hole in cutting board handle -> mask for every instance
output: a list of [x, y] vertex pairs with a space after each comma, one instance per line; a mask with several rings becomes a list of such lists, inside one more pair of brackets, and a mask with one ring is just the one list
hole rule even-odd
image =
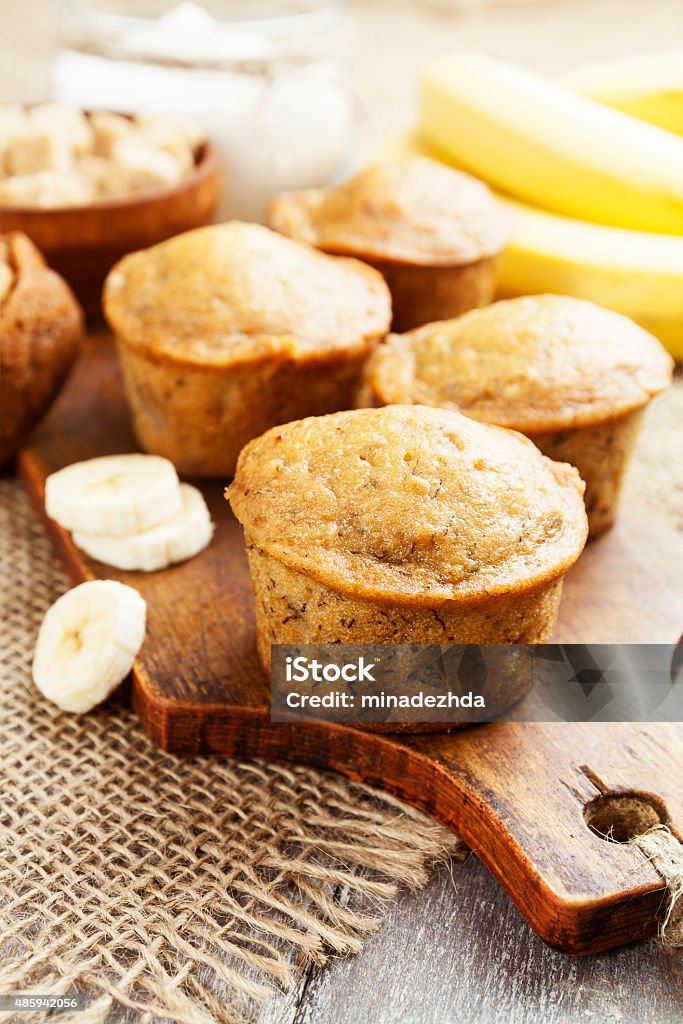
[[596, 797], [585, 805], [583, 813], [588, 828], [601, 839], [621, 843], [627, 843], [636, 836], [643, 834], [658, 824], [668, 823], [669, 815], [663, 802], [651, 794], [633, 791], [613, 793], [604, 793]]

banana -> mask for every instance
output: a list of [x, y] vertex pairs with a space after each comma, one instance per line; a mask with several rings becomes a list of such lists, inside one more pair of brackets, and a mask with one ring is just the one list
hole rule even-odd
[[70, 465], [50, 475], [46, 480], [45, 501], [47, 515], [65, 528], [95, 534], [124, 536], [146, 530], [168, 520], [180, 510], [181, 500], [178, 478], [172, 463], [158, 456], [137, 454], [127, 454], [101, 457]]
[[73, 533], [73, 540], [85, 553], [103, 563], [125, 570], [153, 571], [163, 569], [172, 564], [191, 558], [208, 545], [211, 539], [214, 527], [201, 492], [188, 484], [180, 483], [181, 508], [172, 518], [150, 529], [127, 536], [107, 536], [77, 531]]
[[111, 580], [98, 580], [84, 583], [65, 593], [49, 609], [40, 627], [33, 663], [33, 679], [41, 693], [63, 710], [78, 713], [86, 712], [106, 699], [131, 670], [135, 658], [144, 640], [146, 616], [146, 602], [135, 589]]
[[679, 135], [683, 135], [683, 50], [640, 55], [579, 67], [564, 77], [563, 81], [567, 86], [608, 106]]
[[[500, 298], [533, 293], [567, 294], [592, 301], [630, 317], [659, 338], [675, 358], [683, 359], [683, 238], [613, 228], [563, 217], [511, 199], [499, 193], [496, 197], [511, 217], [512, 225], [511, 238], [501, 257], [498, 288]], [[416, 156], [427, 156], [453, 164], [442, 152], [427, 144], [417, 131], [388, 140], [381, 148], [377, 159]]]
[[677, 359], [683, 359], [683, 237], [651, 234], [601, 226], [563, 217], [507, 199], [503, 202], [511, 216], [513, 224], [511, 240], [502, 255], [499, 267], [498, 292], [501, 297], [550, 292], [577, 296], [626, 315], [654, 334]]
[[471, 172], [511, 195], [565, 215], [614, 226], [668, 234], [683, 234], [683, 138], [622, 113], [527, 70], [475, 52], [454, 53], [431, 64], [422, 77], [420, 99], [421, 127], [426, 139]]

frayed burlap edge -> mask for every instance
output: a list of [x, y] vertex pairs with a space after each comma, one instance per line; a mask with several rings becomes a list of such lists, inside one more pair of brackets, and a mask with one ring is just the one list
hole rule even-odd
[[0, 993], [83, 994], [87, 1010], [59, 1016], [63, 1024], [104, 1024], [105, 1020], [176, 1021], [185, 1024], [230, 1024], [251, 1019], [273, 990], [293, 988], [309, 964], [360, 951], [365, 938], [379, 927], [386, 905], [402, 885], [417, 889], [428, 880], [430, 865], [457, 852], [458, 842], [448, 831], [399, 802], [333, 775], [304, 767], [207, 759], [179, 759], [152, 749], [131, 710], [117, 698], [86, 717], [67, 716], [46, 702], [31, 684], [30, 665], [37, 628], [48, 605], [68, 587], [49, 544], [15, 481], [0, 480], [0, 977]]
[[[132, 712], [118, 700], [82, 719], [61, 714], [38, 695], [30, 682], [30, 662], [36, 631], [47, 606], [68, 587], [48, 543], [15, 482], [0, 481], [0, 802], [0, 993], [84, 994], [87, 1010], [59, 1018], [66, 1024], [104, 1024], [106, 1020], [177, 1021], [186, 1024], [235, 1024], [254, 1018], [258, 1004], [278, 989], [292, 989], [309, 964], [360, 951], [366, 937], [379, 927], [386, 905], [402, 884], [416, 889], [426, 883], [431, 865], [463, 849], [448, 831], [397, 801], [332, 775], [303, 767], [171, 757], [151, 748]], [[681, 944], [681, 845], [661, 827], [633, 841], [660, 873], [670, 892], [661, 940], [668, 946]]]

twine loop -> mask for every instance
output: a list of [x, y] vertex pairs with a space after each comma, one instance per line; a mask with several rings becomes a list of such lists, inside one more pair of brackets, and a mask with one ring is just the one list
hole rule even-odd
[[667, 886], [667, 901], [666, 910], [660, 926], [659, 939], [662, 945], [670, 949], [683, 947], [683, 845], [667, 826], [662, 824], [654, 827], [641, 835], [634, 836], [630, 841], [631, 845], [646, 857], [661, 876]]

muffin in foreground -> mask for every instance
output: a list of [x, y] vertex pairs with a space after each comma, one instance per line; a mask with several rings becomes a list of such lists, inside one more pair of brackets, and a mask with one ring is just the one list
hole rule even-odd
[[227, 495], [236, 516], [243, 526], [256, 599], [257, 642], [261, 662], [269, 669], [271, 643], [534, 643], [548, 640], [557, 614], [563, 577], [583, 549], [587, 531], [582, 482], [574, 468], [547, 460], [529, 440], [511, 431], [485, 425], [450, 411], [413, 406], [395, 406], [356, 410], [289, 423], [251, 442], [240, 455], [236, 475]]
[[42, 255], [28, 237], [17, 231], [0, 235], [0, 464], [12, 455], [46, 412], [59, 392], [76, 357], [83, 326], [82, 312], [66, 282], [46, 265]]
[[641, 424], [643, 410], [651, 398], [670, 384], [673, 362], [658, 340], [624, 316], [575, 298], [551, 295], [537, 295], [502, 301], [450, 321], [431, 324], [402, 336], [392, 335], [369, 361], [358, 404], [376, 406], [398, 403], [413, 403], [456, 410], [477, 420], [518, 430], [531, 439], [549, 458], [575, 465], [586, 485], [585, 498], [591, 538], [600, 534], [614, 524], [623, 475]]
[[390, 320], [390, 295], [380, 273], [358, 261], [327, 256], [257, 225], [232, 222], [189, 232], [123, 259], [108, 276], [104, 294], [105, 314], [115, 333], [136, 436], [144, 450], [169, 458], [183, 476], [231, 477], [241, 447], [273, 425], [301, 417], [334, 411], [351, 406], [363, 363], [378, 340], [386, 333]]
[[507, 219], [486, 185], [470, 176], [425, 157], [390, 161], [371, 165], [340, 186], [286, 193], [272, 200], [268, 214], [268, 225], [284, 234], [306, 242], [326, 252], [356, 257], [376, 267], [384, 275], [392, 294], [394, 330], [403, 331], [434, 320], [448, 318], [493, 301], [497, 259], [507, 239]]

